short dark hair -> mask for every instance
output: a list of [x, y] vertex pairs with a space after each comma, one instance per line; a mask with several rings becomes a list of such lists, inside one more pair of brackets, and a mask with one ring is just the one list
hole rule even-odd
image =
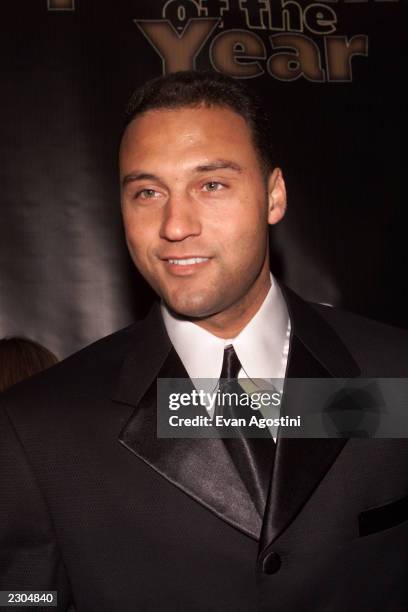
[[258, 97], [241, 82], [220, 73], [209, 71], [180, 71], [151, 79], [136, 90], [130, 98], [126, 111], [125, 128], [135, 118], [145, 112], [156, 109], [171, 109], [204, 105], [210, 107], [226, 107], [237, 113], [245, 120], [250, 130], [254, 146], [258, 154], [264, 176], [267, 177], [273, 168], [269, 118]]

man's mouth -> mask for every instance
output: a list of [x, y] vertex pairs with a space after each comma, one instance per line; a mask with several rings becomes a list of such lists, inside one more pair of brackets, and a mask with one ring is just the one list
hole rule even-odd
[[188, 277], [194, 274], [208, 265], [212, 258], [213, 257], [207, 257], [195, 255], [191, 255], [183, 257], [162, 257], [162, 260], [165, 264], [167, 270], [170, 274], [178, 277], [181, 276], [186, 276]]
[[203, 257], [191, 257], [187, 258], [170, 258], [166, 260], [171, 264], [183, 266], [193, 265], [203, 263], [209, 260], [209, 258]]

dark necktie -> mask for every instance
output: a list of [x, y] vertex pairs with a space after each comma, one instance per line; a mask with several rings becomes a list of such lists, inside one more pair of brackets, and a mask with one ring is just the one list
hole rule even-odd
[[[225, 445], [246, 486], [261, 517], [263, 516], [272, 471], [275, 452], [275, 445], [272, 436], [255, 438], [246, 437], [249, 432], [249, 427], [237, 427], [235, 431], [236, 437], [223, 439]], [[239, 385], [237, 377], [242, 366], [232, 345], [228, 345], [224, 350], [223, 364], [220, 379], [220, 391], [224, 393], [229, 392], [243, 393], [243, 389]], [[215, 415], [222, 414], [224, 418], [245, 416], [249, 420], [252, 410], [247, 406], [241, 407], [228, 404], [223, 406], [216, 406]], [[262, 434], [265, 435], [265, 429]]]
[[229, 345], [224, 349], [224, 353], [222, 369], [220, 377], [221, 379], [225, 379], [229, 381], [235, 380], [238, 378], [238, 374], [242, 366], [237, 355], [233, 346]]
[[[232, 345], [228, 345], [224, 350], [222, 369], [220, 377], [219, 388], [220, 392], [224, 394], [229, 393], [236, 393], [238, 397], [243, 393], [243, 389], [239, 386], [238, 379], [238, 374], [242, 366], [236, 353]], [[230, 404], [217, 404], [215, 408], [215, 412], [214, 416], [219, 415], [225, 418], [239, 418], [243, 416], [246, 417], [248, 414], [243, 415], [239, 408], [239, 404]]]

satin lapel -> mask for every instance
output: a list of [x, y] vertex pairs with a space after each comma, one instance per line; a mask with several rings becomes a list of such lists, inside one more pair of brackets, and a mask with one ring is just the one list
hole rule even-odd
[[[346, 443], [347, 439], [278, 438], [277, 443], [275, 461], [261, 535], [259, 551], [261, 553], [290, 525], [319, 484], [336, 459]], [[281, 287], [288, 306], [292, 330], [287, 371], [287, 378], [324, 378], [331, 377], [348, 378], [357, 376], [360, 372], [355, 362], [335, 332], [313, 308], [288, 289]], [[300, 413], [299, 408], [302, 404], [302, 397], [287, 396], [284, 389], [282, 408], [283, 414], [296, 415]]]
[[143, 330], [135, 340], [134, 348], [125, 360], [114, 401], [134, 405], [135, 409], [119, 435], [119, 442], [167, 480], [228, 523], [254, 539], [259, 539], [262, 521], [253, 503], [246, 487], [222, 439], [171, 439], [157, 438], [156, 419], [156, 378], [183, 378], [188, 379], [188, 375], [167, 335], [158, 306], [154, 306], [143, 326]]

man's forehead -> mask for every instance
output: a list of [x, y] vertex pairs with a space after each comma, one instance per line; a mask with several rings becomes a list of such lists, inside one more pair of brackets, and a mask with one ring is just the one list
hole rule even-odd
[[173, 125], [176, 130], [193, 130], [207, 124], [207, 129], [211, 129], [214, 124], [223, 125], [223, 129], [233, 128], [235, 130], [240, 127], [243, 132], [250, 132], [249, 127], [244, 117], [229, 107], [223, 106], [207, 106], [202, 105], [193, 107], [157, 108], [147, 110], [138, 115], [130, 122], [125, 130], [124, 135], [131, 133], [147, 131], [153, 127], [163, 127], [164, 123], [168, 129]]
[[246, 169], [260, 166], [259, 156], [253, 140], [252, 134], [244, 118], [228, 108], [220, 107], [182, 107], [173, 109], [156, 109], [147, 111], [132, 121], [125, 132], [120, 149], [120, 165], [122, 177], [126, 175], [134, 175], [138, 173], [151, 173], [163, 175], [169, 170], [172, 174], [178, 170], [184, 173], [222, 171], [239, 173]]

